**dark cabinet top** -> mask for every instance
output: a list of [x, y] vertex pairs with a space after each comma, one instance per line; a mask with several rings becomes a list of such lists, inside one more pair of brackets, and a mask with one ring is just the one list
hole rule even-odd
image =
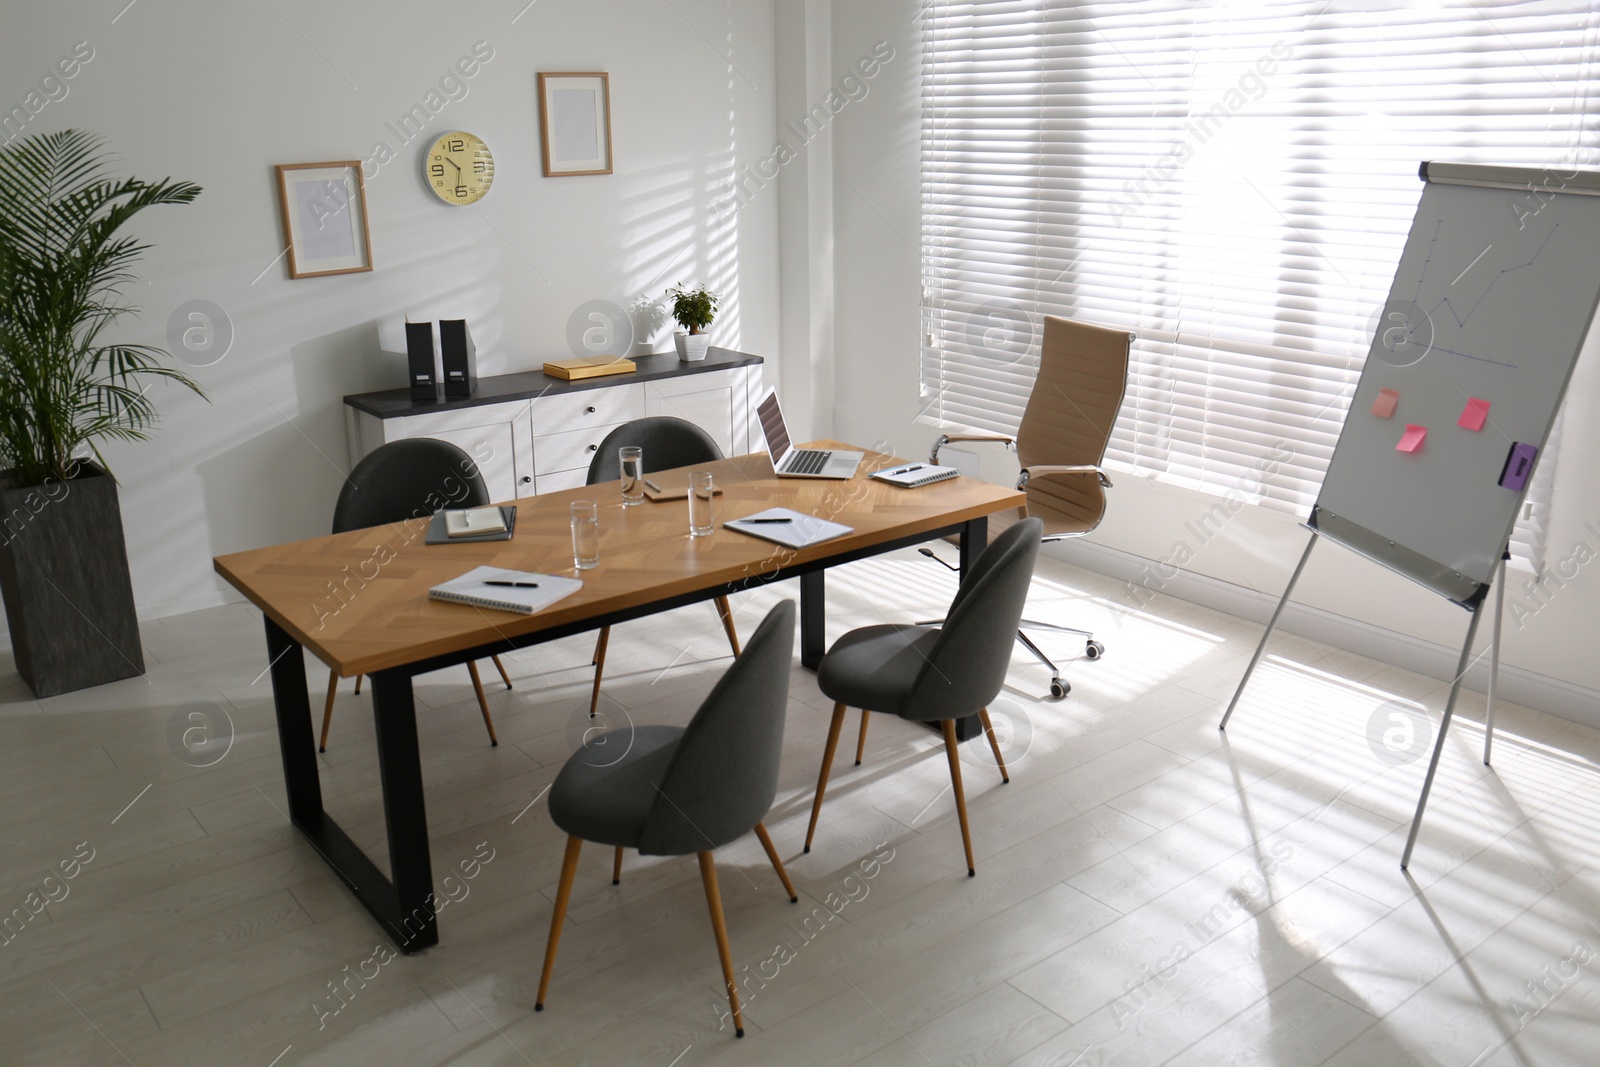
[[638, 367], [633, 372], [570, 381], [550, 376], [539, 370], [479, 378], [476, 391], [471, 397], [429, 401], [413, 400], [407, 387], [344, 396], [344, 403], [381, 420], [525, 400], [545, 396], [623, 385], [634, 382], [653, 381], [762, 364], [762, 357], [720, 348], [712, 347], [703, 361], [684, 362], [673, 352], [631, 357]]

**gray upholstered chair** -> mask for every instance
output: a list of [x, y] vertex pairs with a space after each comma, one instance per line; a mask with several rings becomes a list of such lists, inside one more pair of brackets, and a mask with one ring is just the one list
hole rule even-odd
[[990, 742], [1004, 782], [1010, 781], [986, 708], [1003, 687], [1040, 544], [1043, 523], [1037, 518], [1024, 518], [1006, 529], [981, 555], [960, 586], [943, 625], [875, 625], [854, 630], [839, 638], [822, 658], [817, 675], [819, 689], [836, 703], [827, 739], [804, 849], [810, 850], [844, 718], [849, 707], [896, 715], [913, 722], [939, 723], [944, 739], [970, 877], [975, 872], [954, 722], [977, 713]]
[[[589, 468], [586, 485], [619, 479], [618, 453], [621, 447], [636, 446], [643, 448], [643, 473], [713, 462], [725, 458], [715, 441], [698, 426], [685, 420], [667, 416], [653, 416], [623, 424], [607, 435], [598, 446]], [[610, 632], [609, 626], [600, 629], [592, 661], [594, 670], [590, 716], [596, 715]], [[717, 596], [714, 603], [734, 655], [739, 656], [740, 647], [727, 596]]]
[[568, 837], [535, 1010], [543, 1009], [583, 840], [616, 847], [612, 884], [618, 881], [623, 848], [637, 848], [642, 855], [697, 855], [737, 1035], [743, 1037], [742, 1020], [712, 852], [754, 829], [792, 902], [799, 898], [762, 823], [776, 795], [795, 629], [795, 604], [786, 600], [773, 608], [748, 642], [746, 648], [711, 691], [687, 727], [639, 726], [599, 734], [569, 759], [550, 788], [548, 807], [553, 821]]
[[[445, 507], [477, 507], [491, 503], [489, 491], [474, 461], [465, 451], [448, 442], [424, 437], [390, 442], [369, 453], [352, 470], [339, 494], [331, 530], [335, 534], [428, 516]], [[466, 663], [491, 744], [498, 745], [476, 662]], [[338, 675], [331, 669], [318, 751], [325, 751], [337, 689]], [[508, 690], [513, 685], [498, 656], [491, 657]], [[360, 694], [361, 676], [357, 676], [355, 693]]]

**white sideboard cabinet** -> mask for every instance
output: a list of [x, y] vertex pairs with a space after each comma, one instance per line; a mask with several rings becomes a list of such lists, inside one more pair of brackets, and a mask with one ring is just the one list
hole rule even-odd
[[569, 382], [535, 371], [480, 379], [473, 397], [417, 401], [404, 388], [344, 397], [351, 465], [384, 443], [406, 438], [427, 437], [451, 441], [475, 459], [495, 501], [584, 485], [591, 460], [605, 436], [619, 425], [645, 416], [675, 416], [704, 428], [726, 455], [743, 455], [761, 447], [754, 410], [763, 392], [762, 358], [713, 347], [704, 361], [682, 362], [672, 352], [635, 358], [638, 369], [632, 373]]

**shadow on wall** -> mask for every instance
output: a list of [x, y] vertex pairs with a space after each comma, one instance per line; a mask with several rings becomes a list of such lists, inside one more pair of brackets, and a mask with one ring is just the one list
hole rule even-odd
[[291, 346], [289, 352], [295, 387], [294, 407], [256, 392], [253, 407], [266, 410], [265, 431], [241, 439], [198, 464], [212, 551], [221, 554], [327, 534], [338, 493], [350, 466], [343, 398], [348, 393], [404, 386], [404, 355], [382, 351], [376, 320]]

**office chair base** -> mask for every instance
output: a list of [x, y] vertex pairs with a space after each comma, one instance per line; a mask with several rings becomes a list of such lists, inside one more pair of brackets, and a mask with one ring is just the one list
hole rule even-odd
[[1071, 685], [1061, 677], [1057, 666], [1023, 631], [1017, 630], [1016, 638], [1032, 655], [1051, 671], [1050, 694], [1053, 699], [1064, 699], [1071, 691]]
[[[1085, 637], [1085, 657], [1092, 660], [1100, 659], [1105, 654], [1105, 646], [1094, 638], [1092, 631], [1038, 620], [1024, 619], [1020, 624], [1016, 638], [1045, 666], [1051, 671], [1050, 698], [1058, 700], [1066, 698], [1071, 693], [1071, 685], [1060, 676], [1059, 669], [1023, 632], [1023, 628], [1075, 634]], [[952, 571], [960, 571], [957, 567], [940, 558], [930, 548], [918, 548], [919, 553]], [[864, 747], [866, 723], [864, 714], [856, 764], [860, 765], [860, 752]], [[943, 626], [945, 619], [918, 621], [917, 626]]]

